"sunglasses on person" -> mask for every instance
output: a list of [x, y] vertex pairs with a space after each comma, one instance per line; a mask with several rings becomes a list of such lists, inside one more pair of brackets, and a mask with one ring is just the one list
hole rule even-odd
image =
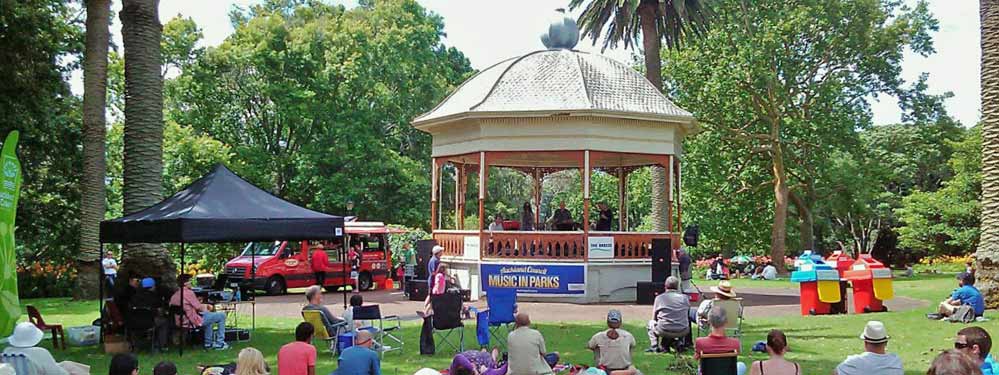
[[971, 345], [967, 343], [957, 342], [954, 343], [954, 348], [957, 349], [965, 349], [970, 347]]

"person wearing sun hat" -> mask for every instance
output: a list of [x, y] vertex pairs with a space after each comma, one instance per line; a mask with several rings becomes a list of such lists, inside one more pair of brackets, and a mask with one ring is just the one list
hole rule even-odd
[[74, 362], [68, 361], [57, 363], [51, 354], [47, 349], [35, 346], [43, 339], [44, 333], [30, 322], [23, 322], [16, 325], [12, 335], [8, 337], [8, 347], [2, 351], [6, 354], [23, 354], [27, 358], [30, 365], [33, 369], [32, 373], [42, 375], [62, 375], [89, 374], [89, 366]]
[[865, 353], [848, 356], [843, 362], [839, 364], [833, 372], [834, 375], [867, 375], [871, 374], [886, 375], [903, 375], [904, 371], [901, 359], [895, 354], [887, 353], [886, 348], [890, 338], [884, 324], [879, 321], [868, 321], [859, 338], [864, 342]]
[[[692, 321], [703, 327], [707, 327], [707, 318], [709, 313], [717, 301], [726, 301], [735, 299], [738, 297], [734, 289], [729, 280], [721, 280], [717, 286], [710, 287], [710, 289], [716, 296], [712, 299], [705, 299], [699, 306], [694, 314], [690, 317]], [[738, 317], [737, 312], [735, 311], [730, 312], [736, 314], [735, 317]]]

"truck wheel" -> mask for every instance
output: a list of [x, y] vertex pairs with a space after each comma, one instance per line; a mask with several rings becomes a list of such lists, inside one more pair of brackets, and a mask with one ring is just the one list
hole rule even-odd
[[359, 290], [363, 291], [371, 289], [372, 285], [372, 278], [370, 273], [364, 272], [359, 277], [358, 286]]
[[266, 291], [268, 295], [282, 295], [286, 293], [287, 289], [284, 280], [279, 276], [273, 276], [268, 279], [266, 286]]

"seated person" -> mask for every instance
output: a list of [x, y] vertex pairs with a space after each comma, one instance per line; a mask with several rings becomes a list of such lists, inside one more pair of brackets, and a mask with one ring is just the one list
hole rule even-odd
[[381, 375], [380, 362], [380, 358], [377, 352], [371, 349], [374, 342], [372, 334], [366, 331], [361, 331], [357, 333], [354, 345], [342, 351], [338, 359], [338, 368], [330, 375]]
[[734, 288], [728, 280], [722, 280], [717, 287], [714, 286], [709, 289], [715, 294], [714, 299], [705, 299], [691, 315], [690, 320], [697, 323], [700, 327], [706, 327], [708, 324], [707, 320], [708, 314], [716, 304], [720, 301], [728, 301], [736, 299], [738, 295], [734, 292]]
[[873, 374], [884, 375], [903, 375], [904, 371], [901, 359], [897, 355], [885, 352], [889, 338], [883, 323], [879, 321], [869, 321], [860, 337], [864, 342], [865, 353], [857, 355], [850, 355], [834, 369], [833, 375], [869, 375]]
[[530, 328], [531, 322], [529, 315], [522, 312], [515, 315], [515, 329], [509, 333], [507, 338], [508, 358], [508, 374], [513, 375], [546, 375], [553, 374], [553, 367], [558, 363], [558, 353], [546, 353], [545, 340], [539, 331]]
[[315, 375], [315, 368], [317, 356], [316, 348], [311, 343], [314, 333], [314, 327], [309, 322], [300, 322], [296, 328], [295, 333], [295, 341], [284, 345], [278, 351], [277, 358], [278, 374]]
[[321, 287], [317, 285], [313, 285], [306, 289], [305, 294], [308, 304], [303, 307], [303, 311], [313, 310], [318, 311], [322, 317], [323, 323], [328, 333], [333, 336], [337, 335], [344, 326], [344, 320], [338, 318], [330, 312], [327, 307], [323, 305], [323, 295]]
[[153, 312], [153, 322], [146, 322], [154, 327], [154, 350], [161, 350], [166, 347], [169, 339], [169, 333], [170, 327], [169, 320], [163, 316], [163, 312], [164, 302], [159, 293], [154, 278], [145, 278], [140, 281], [141, 288], [136, 291], [131, 301], [132, 309], [145, 309]]
[[926, 373], [928, 375], [981, 375], [988, 374], [981, 371], [976, 365], [973, 360], [961, 351], [956, 349], [951, 349], [942, 352], [934, 359]]
[[750, 367], [750, 375], [801, 375], [801, 369], [797, 363], [788, 361], [784, 359], [784, 355], [787, 350], [787, 338], [783, 332], [775, 329], [770, 331], [767, 336], [766, 345], [766, 349], [769, 359], [762, 361], [754, 361]]
[[496, 215], [493, 222], [489, 224], [488, 229], [490, 231], [502, 231], [504, 230], [503, 225], [502, 223], [503, 219], [500, 215]]
[[208, 349], [225, 350], [230, 347], [225, 341], [225, 323], [226, 317], [225, 313], [209, 311], [208, 306], [202, 304], [191, 289], [191, 281], [192, 277], [189, 273], [178, 276], [178, 283], [182, 288], [173, 294], [169, 302], [170, 306], [182, 306], [184, 317], [177, 317], [176, 325], [191, 328], [201, 328], [204, 333], [204, 347]]
[[363, 297], [359, 294], [355, 294], [350, 297], [349, 301], [349, 305], [344, 311], [343, 316], [342, 314], [343, 319], [346, 323], [346, 330], [349, 332], [356, 332], [356, 329], [360, 327], [362, 323], [359, 321], [355, 322], [353, 318], [353, 311], [354, 307], [359, 307], [363, 305]]
[[572, 217], [571, 213], [566, 209], [564, 201], [559, 203], [559, 208], [554, 211], [553, 215], [551, 220], [556, 230], [563, 231], [575, 230], [575, 222]]
[[992, 346], [991, 338], [989, 334], [984, 328], [974, 326], [964, 328], [957, 332], [954, 344], [955, 349], [967, 355], [981, 371], [983, 375], [990, 375], [999, 374], [999, 364], [996, 363], [990, 353]]
[[[728, 323], [728, 317], [724, 308], [719, 306], [711, 309], [708, 315], [708, 322], [711, 328], [711, 332], [708, 336], [697, 338], [694, 345], [694, 359], [700, 361], [702, 354], [721, 354], [734, 352], [739, 354], [740, 348], [740, 343], [738, 339], [726, 337], [725, 329]], [[745, 373], [746, 367], [744, 363], [740, 362], [736, 365], [738, 370], [737, 374], [741, 375]]]
[[120, 353], [113, 356], [109, 367], [109, 375], [138, 375], [139, 362], [133, 354], [129, 353]]
[[51, 354], [47, 349], [37, 346], [43, 338], [44, 333], [33, 324], [29, 322], [23, 322], [16, 325], [12, 335], [8, 337], [8, 345], [2, 352], [6, 354], [23, 354], [27, 359], [33, 374], [46, 375], [66, 375], [89, 374], [89, 366], [74, 362], [68, 361], [57, 363]]
[[122, 315], [123, 318], [126, 318], [131, 306], [131, 300], [140, 287], [141, 283], [139, 277], [127, 276], [127, 283], [118, 283], [115, 288], [113, 299], [115, 304]]
[[[636, 375], [641, 373], [633, 366], [631, 352], [636, 344], [635, 338], [628, 332], [622, 329], [622, 313], [617, 310], [609, 310], [607, 317], [607, 330], [596, 333], [589, 341], [587, 347], [595, 352], [597, 367], [604, 369], [608, 375]], [[685, 314], [684, 320], [686, 324]]]
[[945, 318], [954, 314], [959, 306], [966, 305], [970, 306], [973, 310], [976, 317], [980, 317], [984, 314], [985, 306], [983, 296], [974, 285], [976, 281], [974, 275], [967, 272], [958, 274], [959, 286], [952, 294], [949, 298], [940, 303], [938, 313]]
[[776, 267], [774, 266], [772, 262], [768, 262], [765, 267], [763, 267], [761, 272], [757, 275], [753, 275], [753, 279], [766, 280], [776, 280], [778, 276]]
[[659, 342], [661, 338], [675, 339], [687, 336], [690, 331], [690, 325], [688, 316], [690, 308], [689, 297], [679, 291], [679, 280], [674, 276], [669, 276], [665, 282], [666, 292], [656, 297], [653, 307], [653, 320], [648, 321], [647, 330], [650, 341], [650, 352], [660, 351]]
[[488, 352], [484, 349], [479, 351], [471, 350], [462, 352], [455, 355], [451, 364], [449, 372], [450, 375], [504, 375], [507, 371], [507, 364], [499, 366], [497, 361], [499, 357], [499, 353], [498, 349], [493, 349], [492, 353]]

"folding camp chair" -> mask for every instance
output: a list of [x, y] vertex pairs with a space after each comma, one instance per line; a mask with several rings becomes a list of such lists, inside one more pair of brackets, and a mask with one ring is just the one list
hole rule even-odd
[[[401, 350], [404, 344], [403, 340], [394, 334], [395, 331], [401, 330], [401, 322], [399, 317], [395, 315], [382, 316], [379, 305], [353, 306], [353, 319], [355, 322], [360, 321], [365, 325], [358, 330], [366, 330], [372, 332], [379, 347], [379, 352], [382, 356], [386, 351]], [[386, 345], [386, 340], [391, 340], [399, 345], [395, 347]], [[384, 322], [390, 322], [387, 327]], [[373, 324], [377, 321], [377, 327]]]
[[[455, 349], [457, 354], [463, 350], [464, 338], [464, 325], [461, 319], [462, 303], [461, 295], [457, 293], [446, 293], [436, 296], [431, 296], [431, 304], [433, 312], [432, 321], [434, 331], [435, 343], [440, 337], [440, 342]], [[448, 340], [453, 332], [457, 330], [458, 338], [458, 345]]]
[[738, 366], [737, 361], [738, 355], [734, 350], [733, 352], [714, 354], [700, 354], [700, 367], [702, 375], [729, 375], [736, 374]]
[[496, 346], [502, 347], [501, 351], [505, 351], [506, 345], [506, 337], [511, 330], [510, 325], [514, 323], [515, 319], [516, 301], [517, 295], [515, 290], [509, 289], [493, 289], [488, 292], [487, 298], [488, 312], [488, 324], [490, 335], [496, 342]]
[[[726, 332], [728, 336], [736, 338], [741, 338], [742, 334], [742, 325], [744, 309], [740, 298], [735, 299], [723, 300], [714, 300], [712, 303], [712, 308], [721, 307], [725, 310], [728, 323], [726, 328]], [[702, 336], [711, 331], [710, 327], [706, 324], [698, 322], [698, 337]]]
[[313, 339], [318, 340], [327, 341], [331, 356], [335, 356], [337, 351], [337, 339], [339, 335], [346, 327], [346, 322], [341, 321], [334, 324], [335, 332], [329, 332], [323, 320], [322, 313], [318, 310], [302, 310], [301, 313], [304, 321], [310, 323], [314, 328], [314, 334]]
[[20, 353], [13, 354], [7, 353], [2, 353], [0, 356], [0, 362], [8, 364], [12, 367], [17, 375], [37, 375], [38, 371], [25, 355]]
[[155, 348], [156, 329], [155, 322], [157, 311], [147, 308], [133, 307], [130, 311], [125, 320], [125, 329], [127, 341], [134, 352], [138, 347], [136, 344], [140, 339], [148, 339], [151, 351]]

